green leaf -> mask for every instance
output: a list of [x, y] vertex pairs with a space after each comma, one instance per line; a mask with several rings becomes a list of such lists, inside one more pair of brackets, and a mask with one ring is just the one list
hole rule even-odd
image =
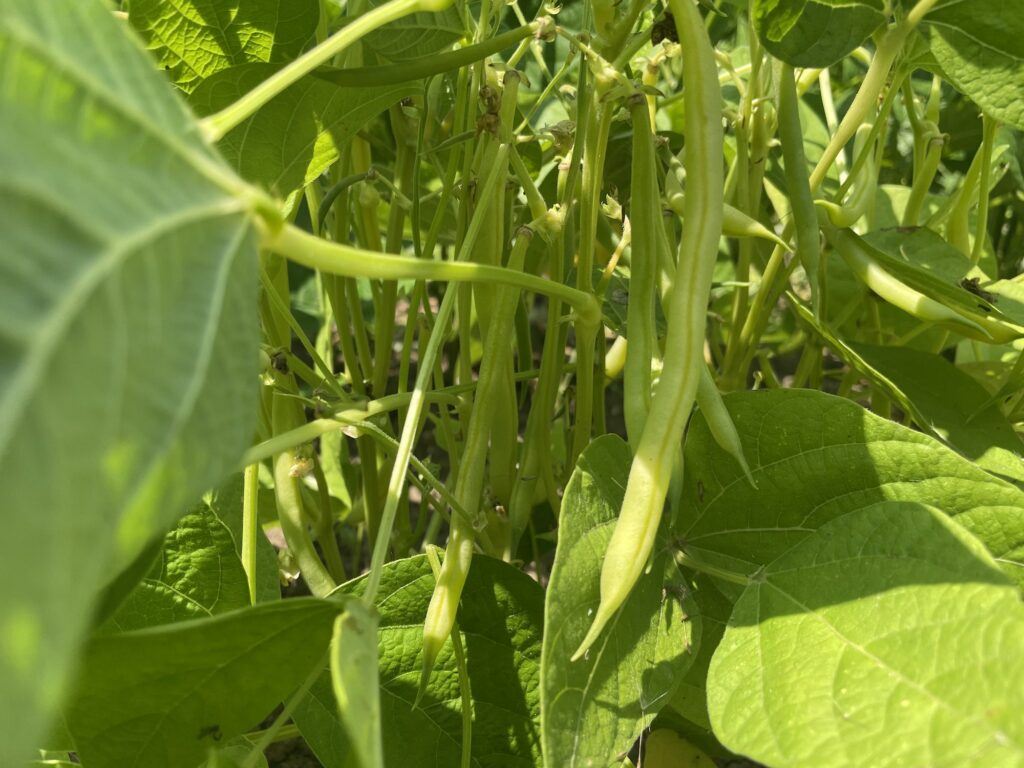
[[934, 56], [954, 86], [973, 100], [989, 115], [1019, 128], [1024, 128], [1024, 80], [1020, 77], [1024, 64], [1024, 15], [1017, 9], [1009, 10], [1003, 0], [940, 0], [925, 18], [922, 27]]
[[[317, 177], [338, 159], [340, 151], [365, 124], [405, 97], [421, 90], [421, 84], [414, 82], [371, 89], [339, 87], [314, 77], [305, 77], [273, 99], [252, 117], [228, 133], [218, 144], [221, 152], [243, 177], [268, 189], [281, 196], [285, 196]], [[231, 103], [271, 75], [278, 67], [272, 64], [247, 64], [218, 73], [202, 84], [191, 96], [190, 101], [199, 114], [208, 115]]]
[[312, 38], [319, 19], [319, 3], [315, 0], [176, 0], [133, 0], [129, 5], [129, 19], [169, 78], [185, 92], [190, 92], [202, 81], [219, 71], [250, 62], [283, 62], [295, 58]]
[[[392, 22], [364, 36], [361, 41], [364, 53], [385, 61], [398, 63], [437, 53], [463, 38], [465, 31], [456, 6], [452, 5], [439, 12], [419, 11]], [[385, 0], [369, 0], [366, 11], [383, 4]]]
[[[167, 535], [154, 565], [109, 621], [106, 630], [121, 632], [222, 613], [248, 606], [250, 601], [247, 579], [241, 560], [242, 475], [235, 475], [218, 490], [208, 493]], [[276, 554], [264, 534], [257, 532], [257, 597], [260, 602], [279, 598], [280, 594]]]
[[94, 639], [86, 648], [76, 692], [67, 709], [67, 722], [83, 764], [95, 768], [137, 765], [149, 768], [180, 768], [200, 763], [208, 749], [255, 726], [323, 661], [339, 605], [330, 601], [302, 598], [265, 604], [211, 618]]
[[204, 501], [183, 517], [165, 539], [163, 547], [153, 568], [127, 598], [106, 626], [107, 631], [127, 631], [226, 612], [247, 606], [250, 602], [246, 575], [236, 554], [230, 532]]
[[815, 768], [888, 765], [1017, 766], [1024, 763], [1024, 663], [1024, 614], [1017, 589], [1007, 580], [978, 541], [940, 511], [914, 502], [880, 502], [837, 516], [774, 561], [745, 589], [737, 604], [709, 672], [709, 708], [715, 732], [726, 746], [769, 765]]
[[125, 25], [116, 20], [103, 0], [5, 0], [0, 8], [0, 230], [5, 234], [0, 263], [0, 473], [4, 480], [0, 582], [14, 586], [0, 592], [0, 716], [11, 737], [0, 740], [0, 765], [16, 765], [44, 736], [100, 588], [235, 465], [252, 436], [258, 382], [257, 239], [251, 210], [264, 204], [198, 136], [193, 119]]
[[700, 640], [693, 662], [685, 672], [680, 683], [673, 696], [670, 705], [673, 710], [690, 722], [710, 732], [711, 726], [707, 710], [706, 684], [707, 672], [714, 652], [720, 642], [734, 603], [721, 592], [713, 579], [699, 574], [693, 579], [692, 598], [699, 608], [700, 630]]
[[753, 17], [756, 32], [768, 51], [792, 66], [807, 67], [823, 67], [831, 65], [854, 50], [885, 21], [883, 0], [860, 0], [856, 3], [843, 0], [754, 0]]
[[724, 398], [739, 433], [758, 488], [753, 490], [736, 464], [716, 444], [699, 412], [694, 418], [687, 435], [681, 513], [675, 529], [686, 550], [694, 559], [746, 574], [754, 573], [830, 520], [845, 513], [884, 500], [915, 501], [940, 508], [979, 538], [1016, 583], [1024, 584], [1024, 492], [975, 466], [932, 438], [885, 420], [842, 398], [808, 390], [773, 390], [731, 394]]
[[[458, 621], [465, 650], [473, 698], [472, 765], [481, 768], [497, 765], [513, 768], [534, 766], [540, 763], [539, 708], [539, 671], [543, 614], [543, 591], [535, 581], [507, 563], [476, 554], [460, 603]], [[461, 701], [457, 669], [449, 642], [442, 651], [419, 709], [413, 710], [422, 657], [422, 625], [436, 580], [424, 555], [386, 564], [376, 603], [380, 616], [379, 633], [381, 725], [384, 747], [384, 764], [415, 768], [431, 768], [460, 765], [462, 734]], [[351, 749], [339, 720], [330, 675], [323, 674], [294, 713], [295, 722], [325, 768], [347, 768]], [[345, 584], [342, 591], [359, 596], [365, 584], [365, 576]]]
[[984, 409], [990, 395], [974, 378], [939, 356], [911, 349], [855, 344], [854, 348], [866, 360], [900, 388], [911, 406], [914, 420], [920, 427], [947, 443], [961, 454], [984, 469], [1011, 481], [1024, 482], [1024, 464], [1019, 455], [1024, 453], [1024, 443], [995, 404]]
[[621, 505], [631, 460], [630, 448], [621, 438], [609, 434], [592, 442], [581, 456], [564, 494], [558, 544], [545, 604], [546, 626], [541, 674], [542, 726], [545, 764], [551, 766], [606, 765], [626, 753], [661, 708], [668, 703], [686, 667], [691, 663], [700, 628], [695, 606], [684, 586], [666, 585], [666, 579], [677, 571], [662, 538], [650, 572], [639, 582], [615, 619], [582, 660], [569, 661], [588, 629], [600, 598], [600, 567]]

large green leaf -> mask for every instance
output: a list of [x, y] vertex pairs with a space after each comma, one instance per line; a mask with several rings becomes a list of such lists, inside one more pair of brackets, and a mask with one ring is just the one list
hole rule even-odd
[[757, 33], [767, 49], [775, 56], [792, 65], [822, 67], [830, 65], [857, 48], [867, 37], [885, 21], [883, 0], [779, 0], [753, 0], [753, 18]]
[[250, 210], [260, 202], [198, 136], [193, 120], [129, 30], [115, 19], [103, 0], [5, 0], [0, 6], [0, 230], [0, 475], [4, 480], [0, 514], [5, 523], [0, 562], [0, 718], [11, 737], [0, 739], [0, 765], [14, 765], [41, 739], [60, 696], [97, 591], [110, 569], [124, 566], [234, 464], [251, 438], [257, 391], [256, 235]]
[[331, 601], [301, 598], [260, 605], [215, 617], [93, 639], [87, 646], [76, 691], [67, 709], [67, 723], [82, 761], [89, 768], [122, 768], [133, 765], [149, 768], [184, 768], [199, 763], [208, 749], [253, 727], [307, 678], [316, 665], [323, 662], [340, 604]]
[[916, 501], [940, 508], [981, 539], [1013, 580], [1024, 584], [1024, 491], [985, 472], [930, 437], [875, 416], [849, 400], [808, 390], [774, 390], [731, 394], [724, 399], [737, 428], [758, 489], [752, 488], [735, 462], [718, 447], [698, 412], [687, 436], [683, 495], [677, 532], [687, 552], [697, 559], [749, 575], [837, 516], [882, 500]]
[[923, 25], [931, 50], [946, 76], [959, 89], [995, 118], [1024, 129], [1024, 79], [1020, 76], [1024, 65], [1024, 15], [1018, 5], [1009, 5], [1003, 0], [940, 0], [925, 18]]
[[606, 766], [628, 750], [671, 697], [686, 667], [691, 663], [699, 633], [696, 609], [685, 586], [665, 584], [676, 568], [663, 538], [649, 574], [643, 577], [617, 615], [585, 657], [575, 662], [569, 660], [588, 630], [600, 598], [601, 563], [621, 505], [631, 459], [629, 447], [620, 437], [609, 435], [596, 439], [582, 454], [564, 495], [557, 551], [546, 598], [546, 626], [541, 673], [542, 729], [545, 766]]
[[[479, 555], [475, 556], [458, 610], [458, 622], [466, 655], [473, 701], [472, 764], [475, 768], [536, 766], [540, 761], [539, 708], [539, 673], [543, 612], [543, 591], [535, 581], [507, 563]], [[436, 580], [425, 556], [391, 562], [385, 567], [376, 603], [379, 614], [380, 701], [385, 764], [413, 768], [438, 768], [460, 765], [462, 734], [462, 709], [457, 667], [449, 642], [442, 651], [419, 709], [413, 709], [422, 657], [422, 625]], [[349, 741], [339, 721], [330, 675], [323, 674], [293, 715], [299, 729], [326, 768], [345, 768], [352, 765]], [[365, 583], [363, 576], [342, 588], [349, 594], [360, 595]]]
[[[371, 89], [340, 87], [311, 76], [302, 79], [269, 102], [252, 117], [225, 135], [218, 145], [225, 157], [246, 178], [284, 197], [318, 176], [337, 160], [341, 148], [369, 121], [405, 97], [421, 90], [421, 84], [414, 82]], [[199, 114], [210, 114], [231, 103], [264, 80], [278, 68], [272, 64], [248, 64], [218, 73], [202, 84], [189, 99]]]
[[182, 90], [189, 92], [205, 79], [222, 70], [249, 62], [281, 62], [295, 58], [311, 39], [318, 23], [320, 10], [318, 0], [172, 0], [133, 0], [129, 5], [129, 20], [145, 40], [160, 66]]
[[972, 377], [940, 356], [905, 348], [855, 344], [854, 348], [866, 361], [897, 385], [904, 394], [917, 424], [949, 445], [982, 468], [1012, 481], [1024, 482], [1024, 464], [1020, 457], [1024, 450], [1024, 444], [995, 403], [985, 408], [990, 396], [985, 388]]
[[830, 768], [881, 766], [1021, 766], [1024, 762], [1024, 614], [1018, 592], [976, 539], [938, 510], [916, 503], [883, 501], [836, 517], [766, 567], [741, 595], [712, 663], [708, 681], [708, 702], [715, 733], [730, 748], [771, 766]]

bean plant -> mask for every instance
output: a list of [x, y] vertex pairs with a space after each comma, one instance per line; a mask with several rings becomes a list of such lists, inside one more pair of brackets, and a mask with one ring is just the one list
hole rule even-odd
[[1024, 277], [1024, 9], [1019, 0], [579, 0], [561, 5], [522, 0], [2, 0], [0, 17], [0, 765], [174, 768], [271, 766], [284, 743], [326, 768], [412, 768], [762, 765], [775, 767], [1024, 766]]

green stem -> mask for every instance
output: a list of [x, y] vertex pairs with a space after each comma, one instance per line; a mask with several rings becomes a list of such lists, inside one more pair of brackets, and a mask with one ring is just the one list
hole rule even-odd
[[510, 47], [521, 40], [537, 34], [545, 22], [534, 21], [481, 42], [456, 50], [416, 59], [401, 64], [343, 69], [325, 67], [312, 72], [313, 76], [339, 86], [361, 88], [379, 87], [413, 81], [449, 72], [477, 62]]
[[540, 277], [500, 267], [459, 262], [422, 260], [417, 258], [385, 255], [319, 239], [291, 225], [285, 225], [277, 233], [268, 235], [263, 246], [281, 254], [298, 263], [327, 273], [349, 277], [362, 277], [389, 280], [418, 279], [473, 283], [490, 282], [507, 285], [558, 298], [574, 308], [580, 321], [598, 326], [601, 316], [601, 307], [593, 295]]
[[452, 0], [392, 0], [361, 15], [329, 38], [283, 68], [223, 110], [205, 119], [200, 123], [203, 133], [210, 142], [215, 143], [234, 128], [256, 113], [259, 109], [296, 82], [327, 62], [372, 31], [384, 25], [418, 11], [441, 11], [448, 7]]

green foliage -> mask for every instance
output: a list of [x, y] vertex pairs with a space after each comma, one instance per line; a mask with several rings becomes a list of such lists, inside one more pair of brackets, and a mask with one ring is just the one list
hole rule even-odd
[[795, 66], [828, 66], [847, 55], [858, 46], [873, 32], [884, 23], [883, 0], [869, 0], [865, 2], [849, 3], [842, 0], [802, 0], [794, 3], [783, 0], [753, 0], [753, 17], [757, 33], [766, 47], [774, 56]]
[[[416, 83], [387, 86], [369, 91], [356, 88], [339, 88], [312, 77], [306, 77], [279, 95], [248, 120], [227, 134], [218, 144], [223, 155], [242, 176], [284, 197], [316, 178], [338, 160], [340, 151], [364, 125], [396, 102], [418, 90]], [[250, 64], [223, 71], [203, 83], [190, 97], [190, 102], [200, 115], [211, 114], [231, 103], [278, 69], [275, 65]]]
[[268, 744], [301, 738], [327, 768], [702, 765], [746, 756], [772, 768], [1024, 764], [1024, 485], [1024, 225], [1024, 27], [1011, 5], [990, 0], [837, 0], [623, 3], [589, 0], [563, 8], [458, 0], [131, 0], [8, 0], [0, 4], [0, 648], [0, 766], [40, 762], [96, 768], [269, 768]]
[[1018, 128], [1024, 128], [1024, 87], [1019, 76], [1024, 57], [1021, 47], [1021, 37], [1024, 33], [1024, 18], [996, 0], [973, 0], [968, 4], [951, 0], [940, 0], [925, 20], [924, 28], [931, 50], [946, 77], [988, 114]]

